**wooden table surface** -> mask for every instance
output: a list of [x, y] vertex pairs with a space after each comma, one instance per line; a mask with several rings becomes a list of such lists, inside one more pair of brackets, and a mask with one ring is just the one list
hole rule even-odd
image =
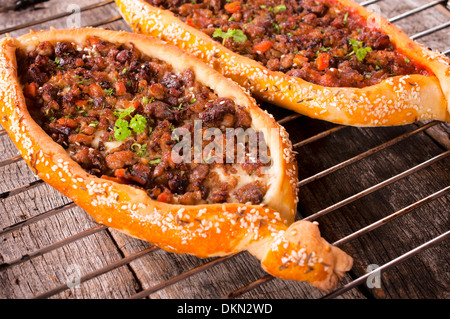
[[[234, 295], [239, 298], [318, 298], [325, 295], [307, 284], [268, 278], [254, 258], [245, 252], [214, 264], [215, 259], [204, 260], [188, 255], [177, 255], [153, 248], [149, 244], [95, 224], [87, 214], [51, 187], [40, 182], [22, 160], [6, 161], [17, 156], [17, 150], [6, 134], [0, 134], [0, 145], [0, 240], [0, 269], [0, 298], [31, 298], [57, 289], [51, 298], [126, 298], [151, 287], [150, 298], [220, 298], [249, 285], [250, 289]], [[334, 242], [450, 186], [449, 167], [450, 123], [424, 123], [388, 128], [366, 128], [344, 127], [300, 116], [289, 118], [293, 113], [267, 104], [262, 104], [286, 127], [294, 144], [300, 169], [299, 180], [305, 179], [368, 151], [368, 155], [321, 177], [308, 180], [299, 188], [299, 214], [304, 217], [326, 209], [329, 213], [317, 219], [323, 236], [330, 242]], [[430, 199], [415, 205], [403, 215], [339, 246], [355, 259], [355, 266], [344, 278], [342, 285], [349, 283], [365, 274], [370, 265], [383, 265], [449, 230], [449, 189]], [[342, 294], [339, 298], [355, 299], [392, 298], [450, 298], [449, 240], [445, 240], [380, 273], [380, 288], [360, 285]], [[65, 28], [77, 23], [82, 26], [99, 25], [117, 30], [130, 30], [119, 14], [113, 2], [88, 10], [81, 10], [79, 19], [70, 12], [102, 1], [73, 0], [69, 2], [51, 0], [32, 8], [16, 12], [0, 13], [0, 30], [59, 15], [57, 19], [33, 25], [32, 29]], [[450, 15], [443, 5], [436, 6], [396, 22], [407, 34], [412, 35], [449, 21]], [[424, 0], [384, 1], [376, 3], [384, 17], [391, 17], [428, 3]], [[450, 50], [450, 27], [417, 40], [431, 48], [443, 51]], [[82, 283], [69, 289], [64, 285], [82, 275]], [[16, 31], [9, 31], [9, 35], [16, 36], [29, 32], [29, 25]], [[406, 171], [391, 183], [379, 184]], [[0, 8], [14, 1], [0, 0]], [[380, 145], [384, 146], [372, 154], [372, 149]]]

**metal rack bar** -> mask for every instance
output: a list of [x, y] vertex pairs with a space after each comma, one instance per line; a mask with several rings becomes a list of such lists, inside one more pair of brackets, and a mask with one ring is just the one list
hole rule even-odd
[[278, 122], [278, 124], [283, 125], [288, 122], [296, 119], [301, 117], [303, 115], [297, 113], [287, 116], [284, 118], [276, 122]]
[[[385, 186], [397, 180], [437, 161], [444, 158], [450, 154], [450, 150], [394, 177], [361, 192], [304, 219], [307, 220], [313, 220], [329, 212], [346, 205], [349, 203]], [[387, 217], [352, 234], [334, 243], [336, 245], [344, 243], [378, 227], [393, 219], [401, 216], [415, 209], [432, 200], [444, 195], [450, 191], [450, 186], [440, 191], [425, 198]], [[165, 288], [177, 282], [207, 269], [234, 256], [234, 255], [218, 258], [208, 263], [204, 264], [189, 271], [181, 274], [155, 286], [147, 289], [131, 297], [132, 298], [143, 298], [157, 291]], [[8, 263], [0, 265], [0, 270], [10, 266], [15, 265], [30, 259], [66, 245], [72, 242], [107, 228], [101, 225], [73, 236], [54, 244], [43, 248], [29, 255], [24, 256]], [[91, 279], [106, 272], [108, 266], [94, 272], [85, 276], [85, 280]], [[45, 296], [60, 292], [65, 289], [62, 285], [49, 292], [42, 295]], [[251, 287], [267, 282], [268, 278], [263, 279], [251, 284]], [[248, 286], [245, 289], [234, 292], [226, 298], [230, 298], [237, 295], [240, 292], [247, 291]]]

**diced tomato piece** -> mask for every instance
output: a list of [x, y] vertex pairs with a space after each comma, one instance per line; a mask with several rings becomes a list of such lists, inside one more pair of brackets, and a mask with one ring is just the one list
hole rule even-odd
[[272, 46], [273, 45], [271, 41], [267, 40], [265, 40], [257, 44], [253, 47], [253, 50], [254, 52], [262, 54], [269, 50]]
[[37, 96], [38, 83], [33, 82], [29, 84], [27, 84], [25, 85], [23, 91], [25, 96], [29, 98], [36, 98]]
[[78, 123], [73, 119], [63, 117], [65, 118], [59, 118], [57, 121], [58, 124], [62, 126], [67, 127], [71, 129], [74, 129], [78, 127]]
[[240, 1], [236, 1], [229, 3], [224, 6], [225, 10], [229, 13], [234, 13], [240, 11], [241, 7], [241, 5]]
[[330, 64], [330, 58], [329, 54], [325, 53], [319, 53], [317, 58], [316, 59], [317, 69], [320, 71], [322, 71], [328, 68]]

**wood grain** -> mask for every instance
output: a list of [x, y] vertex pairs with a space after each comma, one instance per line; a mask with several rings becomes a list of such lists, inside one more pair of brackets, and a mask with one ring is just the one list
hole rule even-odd
[[[51, 298], [125, 298], [145, 289], [153, 289], [150, 298], [218, 298], [258, 281], [266, 275], [253, 257], [246, 253], [238, 254], [207, 269], [208, 263], [215, 259], [202, 260], [193, 256], [171, 254], [161, 250], [155, 250], [125, 265], [56, 294]], [[0, 298], [31, 298], [65, 284], [76, 274], [74, 269], [85, 275], [146, 249], [151, 245], [107, 228], [31, 259], [9, 267], [0, 268]], [[440, 123], [431, 128], [300, 188], [299, 218], [309, 216], [450, 149], [450, 124]], [[71, 202], [48, 185], [42, 184], [17, 194], [0, 199], [0, 265], [19, 260], [25, 256], [97, 227], [86, 213], [77, 207], [63, 211], [12, 231], [7, 231], [9, 226], [41, 216]], [[450, 156], [392, 184], [331, 212], [317, 220], [324, 237], [332, 243], [449, 185]], [[364, 274], [371, 263], [381, 265], [448, 230], [449, 226], [449, 195], [447, 194], [342, 246], [355, 260], [355, 266], [342, 282], [346, 283]], [[444, 242], [398, 265], [382, 274], [380, 290], [361, 286], [344, 294], [340, 298], [449, 298], [448, 252], [449, 241]], [[304, 179], [408, 132], [425, 123], [399, 127], [363, 129], [348, 127], [296, 149], [300, 168], [299, 178]], [[323, 294], [303, 283], [272, 279], [237, 297], [242, 298], [320, 298]], [[19, 12], [0, 13], [0, 30], [66, 12], [69, 3], [51, 0], [39, 6], [37, 10], [29, 9]], [[442, 6], [437, 6], [395, 23], [411, 35], [449, 20], [448, 11]], [[38, 180], [22, 160], [0, 168], [1, 177], [0, 194]], [[284, 124], [294, 144], [337, 126], [330, 123], [300, 117]], [[119, 15], [113, 3], [81, 13], [81, 27], [99, 23]], [[400, 1], [381, 1], [377, 3], [383, 15], [388, 18], [427, 3], [427, 0], [404, 0]], [[448, 28], [418, 40], [433, 49], [446, 50], [450, 48], [450, 30]], [[17, 151], [7, 136], [3, 135], [0, 139], [0, 161], [16, 156]], [[33, 30], [67, 27], [68, 18], [64, 17], [36, 25]], [[261, 104], [279, 120], [293, 113], [267, 104]], [[131, 30], [122, 19], [102, 26], [117, 30]], [[95, 2], [82, 0], [72, 0], [70, 4], [76, 4], [81, 8]], [[14, 37], [28, 32], [29, 28], [9, 32]], [[0, 0], [0, 8], [13, 1]], [[200, 270], [191, 276], [185, 274], [191, 270]]]

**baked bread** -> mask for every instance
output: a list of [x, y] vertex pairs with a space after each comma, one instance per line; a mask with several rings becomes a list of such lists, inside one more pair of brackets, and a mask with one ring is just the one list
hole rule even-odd
[[380, 16], [349, 0], [260, 1], [199, 1], [115, 0], [122, 15], [135, 31], [158, 37], [195, 55], [247, 89], [256, 97], [310, 117], [346, 125], [363, 126], [386, 126], [408, 124], [418, 120], [433, 119], [444, 121], [450, 120], [450, 66], [448, 58], [437, 52], [433, 52], [412, 40], [403, 32]]
[[[306, 281], [323, 290], [330, 290], [352, 265], [352, 258], [320, 237], [317, 224], [305, 221], [294, 222], [297, 200], [297, 168], [287, 133], [236, 84], [185, 52], [160, 40], [142, 35], [91, 28], [32, 32], [19, 38], [6, 37], [0, 41], [0, 100], [1, 122], [27, 163], [40, 178], [70, 198], [100, 223], [149, 242], [170, 252], [191, 254], [201, 257], [223, 256], [246, 250], [261, 260], [262, 268], [272, 275], [286, 279]], [[247, 141], [241, 142], [246, 154], [242, 161], [211, 161], [209, 156], [224, 157], [216, 148], [199, 161], [188, 162], [196, 153], [177, 162], [177, 156], [188, 154], [189, 148], [177, 153], [175, 146], [195, 138], [195, 123], [203, 125], [202, 133], [215, 126], [219, 132], [231, 129], [253, 129], [258, 139], [258, 147], [266, 146], [266, 162], [259, 156], [251, 162], [253, 146]], [[211, 139], [204, 135], [200, 147], [203, 156]], [[180, 127], [186, 130], [177, 135]], [[237, 150], [234, 144], [231, 153]]]

